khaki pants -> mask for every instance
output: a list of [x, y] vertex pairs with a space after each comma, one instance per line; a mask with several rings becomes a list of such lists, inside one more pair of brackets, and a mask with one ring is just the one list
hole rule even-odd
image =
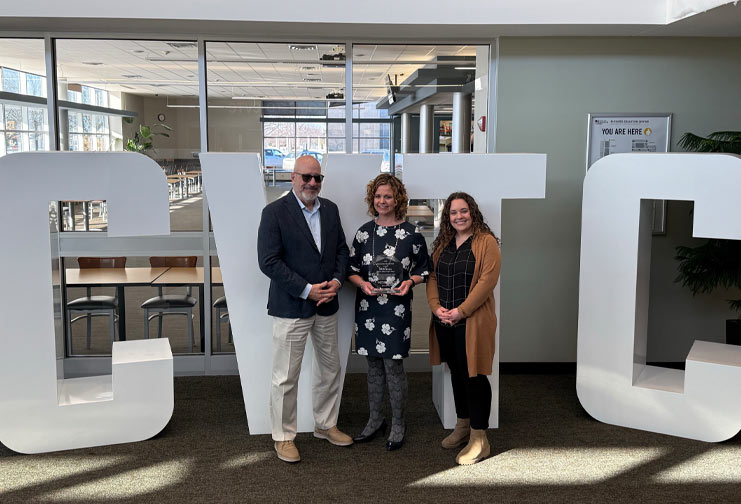
[[307, 336], [311, 334], [315, 357], [314, 361], [312, 394], [313, 412], [316, 428], [327, 429], [337, 424], [339, 406], [340, 374], [341, 370], [338, 347], [338, 313], [328, 316], [317, 315], [304, 319], [294, 319], [273, 317], [273, 358], [270, 408], [273, 440], [280, 441], [292, 440], [296, 437], [297, 423], [297, 404], [298, 382]]

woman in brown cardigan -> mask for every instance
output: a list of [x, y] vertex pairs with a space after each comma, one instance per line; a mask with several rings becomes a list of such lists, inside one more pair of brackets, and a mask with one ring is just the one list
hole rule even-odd
[[439, 233], [432, 246], [433, 273], [430, 274], [427, 286], [428, 303], [433, 313], [430, 329], [430, 361], [434, 365], [446, 362], [450, 368], [455, 406], [458, 419], [454, 431], [442, 441], [443, 448], [456, 448], [468, 442], [455, 460], [462, 465], [474, 464], [490, 455], [490, 447], [486, 435], [491, 404], [491, 389], [487, 376], [491, 374], [495, 347], [496, 317], [493, 290], [498, 281], [501, 259], [498, 241], [486, 223], [474, 199], [466, 193], [456, 192], [449, 196], [444, 205]]

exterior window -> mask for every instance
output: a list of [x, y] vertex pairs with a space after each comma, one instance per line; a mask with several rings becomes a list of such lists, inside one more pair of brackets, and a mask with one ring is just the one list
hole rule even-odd
[[21, 87], [20, 72], [12, 69], [7, 68], [3, 68], [2, 73], [3, 91], [11, 92], [16, 93], [21, 93]]
[[[29, 151], [48, 150], [48, 130], [46, 110], [44, 106], [29, 103], [28, 105], [20, 104], [0, 104], [0, 156], [10, 153]], [[17, 70], [0, 65], [0, 90], [16, 94], [45, 97], [46, 78], [42, 76]]]

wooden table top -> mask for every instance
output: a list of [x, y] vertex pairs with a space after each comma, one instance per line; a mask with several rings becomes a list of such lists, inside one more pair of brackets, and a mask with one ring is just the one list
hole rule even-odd
[[412, 217], [433, 217], [433, 211], [428, 207], [424, 205], [410, 205], [407, 209], [407, 216]]
[[[172, 267], [156, 279], [152, 284], [176, 284], [189, 285], [202, 284], [204, 281], [204, 274], [203, 267]], [[223, 284], [220, 267], [214, 267], [212, 270], [212, 284]]]
[[169, 269], [165, 267], [129, 267], [125, 268], [87, 268], [83, 269], [75, 268], [67, 268], [65, 271], [67, 285], [111, 285], [132, 284], [149, 285]]

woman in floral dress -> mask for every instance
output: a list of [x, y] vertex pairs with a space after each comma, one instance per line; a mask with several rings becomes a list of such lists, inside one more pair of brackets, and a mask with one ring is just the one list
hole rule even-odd
[[391, 431], [386, 446], [389, 451], [402, 447], [405, 431], [404, 413], [407, 399], [407, 381], [402, 362], [409, 354], [411, 335], [411, 310], [412, 288], [427, 279], [429, 259], [425, 240], [416, 228], [405, 220], [408, 200], [405, 189], [400, 180], [390, 174], [381, 174], [368, 184], [366, 198], [369, 214], [375, 218], [364, 225], [356, 232], [350, 252], [350, 274], [348, 278], [358, 288], [356, 302], [355, 342], [357, 353], [368, 358], [368, 384], [370, 413], [368, 422], [360, 435], [353, 439], [359, 443], [370, 441], [380, 432], [385, 432], [386, 422], [383, 414], [385, 389], [388, 384], [392, 413]]

